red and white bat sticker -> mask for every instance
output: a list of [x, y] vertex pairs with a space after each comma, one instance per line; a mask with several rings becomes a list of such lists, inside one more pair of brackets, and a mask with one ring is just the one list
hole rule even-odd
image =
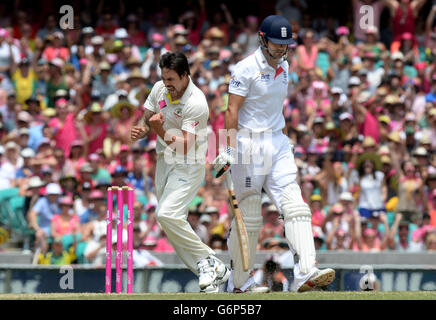
[[190, 125], [194, 128], [195, 127], [199, 124], [199, 121], [195, 121], [197, 122], [194, 122]]

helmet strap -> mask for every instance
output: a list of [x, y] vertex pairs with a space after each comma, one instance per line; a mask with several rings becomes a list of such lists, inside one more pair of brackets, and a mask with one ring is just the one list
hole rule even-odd
[[[278, 58], [272, 55], [267, 45], [268, 44], [268, 40], [264, 34], [263, 32], [259, 32], [260, 41], [260, 45], [262, 49], [263, 48], [270, 58], [274, 60], [282, 59], [282, 61], [286, 59], [286, 56], [288, 52], [288, 47], [287, 45], [286, 50], [282, 57]], [[281, 61], [277, 62], [280, 63]]]

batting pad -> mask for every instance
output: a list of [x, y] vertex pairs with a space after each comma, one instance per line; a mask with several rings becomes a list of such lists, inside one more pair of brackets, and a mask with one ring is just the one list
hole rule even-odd
[[262, 226], [263, 220], [261, 214], [261, 195], [250, 195], [239, 202], [240, 211], [241, 210], [247, 233], [249, 250], [249, 271], [247, 272], [243, 271], [242, 259], [241, 254], [239, 241], [235, 224], [235, 221], [233, 220], [228, 243], [229, 250], [232, 261], [233, 275], [233, 284], [235, 288], [241, 288], [249, 278], [249, 272], [254, 265], [259, 232]]
[[282, 201], [282, 212], [283, 214], [286, 237], [291, 246], [291, 250], [295, 251], [299, 257], [299, 264], [301, 272], [305, 274], [309, 273], [315, 265], [316, 254], [314, 244], [311, 220], [311, 212], [309, 207], [302, 198], [300, 187], [295, 183], [287, 186], [283, 192]]

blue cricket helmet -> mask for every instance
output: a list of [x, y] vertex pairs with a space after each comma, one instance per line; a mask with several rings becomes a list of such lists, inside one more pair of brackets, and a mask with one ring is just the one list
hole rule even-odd
[[296, 44], [292, 37], [292, 28], [288, 20], [282, 16], [276, 15], [270, 15], [263, 20], [260, 27], [260, 35], [273, 43], [278, 44]]

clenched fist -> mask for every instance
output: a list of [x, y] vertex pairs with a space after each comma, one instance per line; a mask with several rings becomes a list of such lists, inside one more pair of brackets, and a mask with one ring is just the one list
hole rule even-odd
[[161, 128], [162, 130], [163, 125], [165, 121], [164, 117], [162, 113], [157, 113], [150, 117], [149, 121], [150, 126], [157, 134]]
[[131, 136], [130, 136], [132, 141], [134, 141], [145, 138], [148, 132], [145, 127], [135, 126], [133, 126], [131, 130]]

